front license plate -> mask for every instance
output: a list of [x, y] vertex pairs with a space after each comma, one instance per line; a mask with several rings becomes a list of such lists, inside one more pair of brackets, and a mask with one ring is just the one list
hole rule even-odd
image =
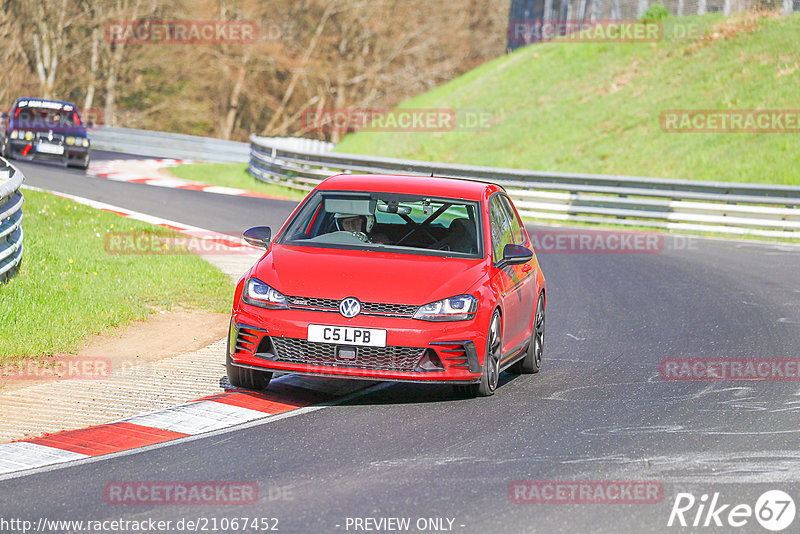
[[308, 341], [356, 346], [363, 346], [386, 347], [386, 330], [349, 327], [320, 325], [310, 324], [308, 328]]
[[64, 147], [59, 145], [55, 145], [46, 143], [37, 143], [37, 152], [60, 155], [64, 153]]

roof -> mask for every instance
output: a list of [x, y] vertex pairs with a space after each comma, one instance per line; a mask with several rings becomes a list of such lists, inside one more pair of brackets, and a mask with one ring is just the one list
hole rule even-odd
[[344, 190], [412, 194], [424, 194], [438, 197], [451, 198], [479, 201], [495, 191], [502, 190], [499, 186], [485, 182], [451, 178], [397, 175], [341, 174], [330, 177], [323, 181], [318, 188], [324, 190]]
[[48, 99], [35, 97], [21, 97], [16, 100], [15, 105], [21, 101], [45, 102], [50, 103], [55, 103], [59, 104], [63, 106], [73, 106], [77, 111], [78, 107], [74, 103], [70, 102], [52, 99]]

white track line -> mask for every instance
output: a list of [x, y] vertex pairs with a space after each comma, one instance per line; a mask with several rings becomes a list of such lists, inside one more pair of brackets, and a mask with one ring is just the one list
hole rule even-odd
[[22, 471], [0, 474], [0, 481], [24, 477], [32, 475], [85, 464], [103, 461], [145, 452], [201, 439], [212, 437], [271, 423], [281, 420], [302, 415], [346, 402], [392, 386], [395, 383], [387, 382], [382, 382], [375, 385], [334, 400], [274, 415], [263, 414], [264, 418], [224, 428], [143, 447], [92, 457], [88, 457], [75, 453], [68, 453], [78, 456], [79, 458], [61, 460], [56, 464], [45, 465]]
[[118, 421], [191, 435], [195, 435], [225, 428], [269, 416], [268, 413], [208, 400], [203, 400], [172, 407], [154, 412], [138, 415]]

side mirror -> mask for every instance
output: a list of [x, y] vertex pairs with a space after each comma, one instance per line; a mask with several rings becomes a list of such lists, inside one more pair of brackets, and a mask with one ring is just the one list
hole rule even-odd
[[271, 228], [264, 226], [257, 227], [254, 227], [247, 230], [242, 234], [246, 242], [254, 246], [268, 248], [271, 237]]
[[502, 260], [498, 266], [525, 264], [533, 258], [533, 252], [526, 247], [514, 244], [506, 244], [503, 250], [503, 256]]

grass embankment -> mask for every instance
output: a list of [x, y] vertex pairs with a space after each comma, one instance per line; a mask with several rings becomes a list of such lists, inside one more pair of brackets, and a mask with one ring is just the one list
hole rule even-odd
[[278, 197], [296, 200], [300, 200], [305, 196], [304, 192], [289, 188], [263, 182], [247, 173], [247, 164], [241, 163], [196, 163], [167, 168], [171, 173], [180, 178], [212, 185], [223, 186], [248, 190]]
[[0, 365], [25, 356], [38, 357], [74, 350], [85, 337], [145, 317], [154, 312], [178, 306], [228, 312], [234, 288], [227, 276], [195, 255], [110, 254], [106, 252], [106, 237], [109, 233], [164, 234], [163, 228], [94, 209], [51, 194], [27, 190], [25, 196], [23, 229], [25, 233], [23, 264], [19, 273], [0, 289]]
[[360, 132], [346, 137], [335, 150], [343, 152], [469, 164], [557, 171], [639, 175], [670, 178], [790, 184], [800, 184], [800, 133], [666, 133], [659, 122], [663, 111], [693, 109], [735, 110], [762, 109], [800, 109], [800, 14], [786, 17], [744, 14], [725, 19], [718, 15], [665, 19], [663, 40], [656, 43], [547, 43], [530, 46], [490, 62], [453, 81], [401, 104], [403, 108], [443, 108], [488, 112], [497, 123], [485, 131], [456, 130], [436, 133], [386, 133]]

